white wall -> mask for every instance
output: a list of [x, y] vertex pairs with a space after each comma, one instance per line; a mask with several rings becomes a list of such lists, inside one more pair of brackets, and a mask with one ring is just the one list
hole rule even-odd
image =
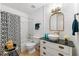
[[21, 46], [22, 50], [25, 49], [25, 45], [28, 39], [28, 18], [21, 17]]
[[20, 11], [16, 10], [4, 5], [0, 4], [0, 10], [3, 11], [9, 12], [20, 16], [21, 18], [20, 22], [21, 20], [21, 47], [22, 49], [26, 46], [24, 44], [26, 43], [28, 35], [28, 15]]
[[[39, 8], [37, 11], [33, 12], [30, 16], [29, 14], [29, 26], [30, 24], [29, 29], [29, 34], [34, 35], [43, 36], [44, 32], [44, 22], [43, 24], [44, 21], [43, 20], [44, 16], [43, 11], [43, 7]], [[40, 27], [39, 30], [35, 30], [35, 25], [36, 23], [40, 23]]]

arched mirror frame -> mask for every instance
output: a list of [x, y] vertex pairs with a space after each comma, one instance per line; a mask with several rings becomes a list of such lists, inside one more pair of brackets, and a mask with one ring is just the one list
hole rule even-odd
[[[64, 31], [64, 14], [61, 12], [55, 12], [57, 13], [52, 13], [49, 20], [49, 30], [52, 31]], [[55, 30], [51, 29], [51, 17], [57, 14], [61, 14], [63, 17], [63, 29], [61, 30], [57, 30], [59, 29]], [[58, 16], [57, 15], [57, 17], [58, 17]]]

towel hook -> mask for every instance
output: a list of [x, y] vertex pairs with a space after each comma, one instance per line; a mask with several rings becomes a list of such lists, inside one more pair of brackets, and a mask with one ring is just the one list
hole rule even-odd
[[75, 13], [77, 14], [74, 14], [74, 18], [76, 19], [76, 15], [79, 15], [79, 13]]

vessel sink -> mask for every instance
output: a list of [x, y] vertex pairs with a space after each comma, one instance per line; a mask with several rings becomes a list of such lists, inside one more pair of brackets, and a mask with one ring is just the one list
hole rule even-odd
[[49, 40], [53, 40], [51, 41], [58, 40], [59, 39], [59, 35], [53, 34], [49, 34], [48, 36]]

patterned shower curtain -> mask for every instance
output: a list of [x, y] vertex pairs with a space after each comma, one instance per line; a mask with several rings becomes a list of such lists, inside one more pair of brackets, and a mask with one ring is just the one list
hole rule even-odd
[[21, 50], [21, 45], [20, 32], [20, 16], [7, 12], [3, 11], [1, 13], [1, 41], [4, 48], [6, 42], [9, 38], [13, 40], [13, 41], [17, 46], [17, 51], [20, 52]]

